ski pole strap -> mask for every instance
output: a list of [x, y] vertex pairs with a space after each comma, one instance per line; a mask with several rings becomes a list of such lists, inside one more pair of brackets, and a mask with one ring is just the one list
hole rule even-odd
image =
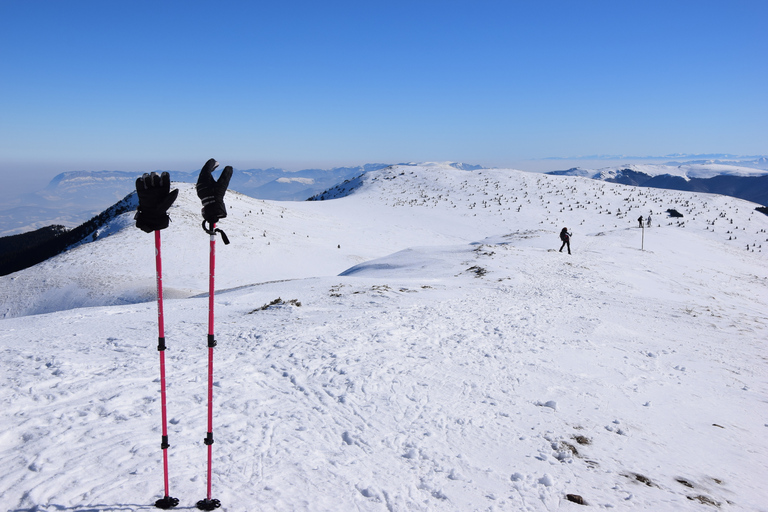
[[[224, 231], [218, 228], [213, 228], [214, 224], [207, 221], [203, 219], [202, 226], [203, 230], [210, 235], [215, 235], [216, 233], [220, 233], [223, 241], [225, 245], [228, 245], [230, 242]], [[210, 227], [205, 227], [207, 222]]]

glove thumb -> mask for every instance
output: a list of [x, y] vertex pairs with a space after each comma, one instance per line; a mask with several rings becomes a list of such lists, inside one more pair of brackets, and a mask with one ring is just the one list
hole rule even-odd
[[220, 176], [216, 185], [216, 192], [222, 197], [228, 188], [230, 180], [233, 174], [233, 170], [232, 166], [226, 166], [223, 170]]
[[212, 173], [216, 168], [219, 164], [215, 159], [211, 158], [204, 165], [198, 177], [197, 184], [198, 187], [203, 186], [208, 186], [214, 183]]
[[175, 201], [178, 195], [179, 191], [178, 189], [173, 189], [175, 190], [170, 191], [162, 201], [161, 206], [164, 211], [167, 211], [170, 207]]

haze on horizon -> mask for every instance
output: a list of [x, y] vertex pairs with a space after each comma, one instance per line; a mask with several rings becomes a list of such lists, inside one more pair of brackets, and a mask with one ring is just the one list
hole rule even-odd
[[4, 72], [0, 82], [0, 166], [8, 190], [38, 190], [58, 173], [73, 170], [193, 170], [213, 156], [238, 168], [322, 168], [378, 162], [460, 161], [487, 166], [542, 170], [564, 168], [566, 161], [541, 159], [596, 154], [657, 155], [688, 153], [768, 154], [768, 101], [766, 97], [768, 41], [762, 22], [768, 16], [768, 4], [762, 1], [621, 3], [601, 1], [579, 4], [563, 1], [530, 4], [444, 1], [368, 3], [352, 2], [291, 2], [269, 5], [244, 3], [117, 1], [108, 3], [86, 0], [75, 3], [48, 2], [0, 2], [0, 16], [5, 21], [0, 43]]

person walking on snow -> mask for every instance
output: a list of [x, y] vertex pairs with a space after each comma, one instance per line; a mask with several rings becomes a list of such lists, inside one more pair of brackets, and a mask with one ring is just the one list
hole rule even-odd
[[644, 227], [643, 222], [643, 217], [642, 215], [638, 218], [639, 226], [639, 227], [643, 228]]
[[563, 242], [560, 248], [559, 252], [562, 252], [563, 248], [567, 246], [568, 252], [568, 254], [571, 254], [570, 245], [570, 236], [572, 236], [573, 235], [568, 232], [567, 227], [565, 227], [561, 230], [560, 234], [560, 238]]
[[646, 227], [651, 227], [651, 215], [649, 214], [646, 220]]

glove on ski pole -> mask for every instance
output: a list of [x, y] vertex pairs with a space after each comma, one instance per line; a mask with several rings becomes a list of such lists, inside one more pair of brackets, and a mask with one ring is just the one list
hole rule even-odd
[[164, 484], [164, 497], [155, 502], [156, 507], [162, 509], [169, 509], [178, 505], [179, 500], [169, 495], [168, 441], [167, 422], [165, 367], [165, 359], [164, 352], [166, 348], [165, 342], [163, 304], [161, 241], [160, 231], [168, 226], [170, 219], [166, 212], [175, 200], [178, 194], [178, 189], [170, 191], [170, 180], [169, 173], [165, 172], [160, 175], [154, 172], [150, 174], [145, 174], [136, 181], [136, 187], [139, 198], [139, 207], [135, 217], [137, 227], [146, 232], [154, 231], [155, 243], [158, 319], [158, 348], [160, 364], [161, 415], [162, 427], [161, 449], [163, 456]]
[[159, 176], [155, 171], [150, 174], [146, 173], [136, 180], [136, 187], [139, 203], [135, 217], [137, 227], [148, 233], [167, 228], [169, 224], [170, 218], [167, 212], [178, 196], [178, 189], [170, 190], [170, 176], [168, 172], [164, 172]]
[[203, 204], [202, 212], [204, 219], [202, 227], [210, 236], [209, 273], [209, 296], [208, 349], [208, 428], [204, 443], [207, 447], [208, 456], [207, 461], [207, 491], [206, 498], [197, 502], [197, 509], [211, 511], [221, 506], [220, 500], [211, 498], [212, 480], [212, 446], [214, 442], [213, 435], [213, 358], [214, 348], [217, 343], [214, 336], [215, 250], [216, 232], [220, 233], [225, 244], [230, 243], [224, 232], [216, 228], [216, 221], [227, 216], [226, 209], [223, 201], [233, 170], [231, 166], [227, 166], [222, 172], [218, 182], [212, 178], [212, 171], [219, 165], [214, 159], [210, 159], [203, 167], [197, 182], [197, 193]]
[[212, 173], [219, 164], [214, 159], [209, 159], [203, 167], [198, 178], [196, 186], [197, 194], [202, 201], [203, 206], [202, 213], [204, 220], [211, 224], [214, 224], [223, 218], [227, 218], [227, 213], [225, 204], [223, 200], [233, 173], [233, 168], [230, 166], [225, 166], [217, 182], [213, 177]]

